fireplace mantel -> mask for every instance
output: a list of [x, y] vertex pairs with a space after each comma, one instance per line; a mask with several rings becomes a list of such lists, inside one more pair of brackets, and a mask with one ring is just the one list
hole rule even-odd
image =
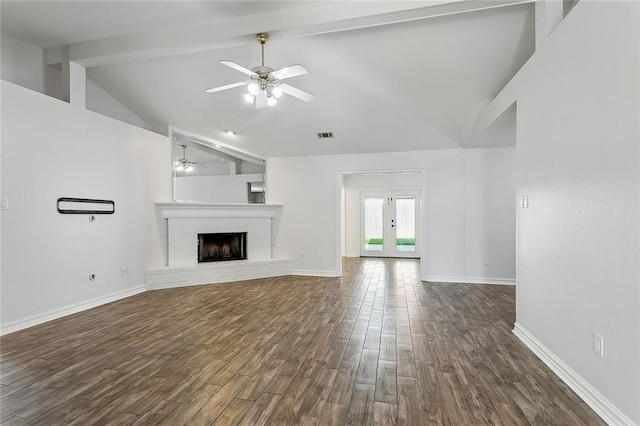
[[274, 218], [280, 215], [283, 206], [278, 204], [253, 204], [231, 203], [219, 203], [197, 202], [178, 201], [174, 202], [155, 202], [156, 209], [160, 211], [163, 218], [250, 218]]

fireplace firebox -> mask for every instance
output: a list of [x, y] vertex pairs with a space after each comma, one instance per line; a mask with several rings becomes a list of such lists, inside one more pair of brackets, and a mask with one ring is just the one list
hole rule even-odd
[[247, 258], [246, 248], [247, 232], [239, 232], [237, 233], [216, 233], [198, 234], [198, 263], [219, 261], [240, 260]]

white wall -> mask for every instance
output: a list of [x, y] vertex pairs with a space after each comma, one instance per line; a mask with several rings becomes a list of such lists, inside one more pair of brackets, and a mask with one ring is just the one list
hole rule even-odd
[[[63, 98], [62, 89], [62, 71], [49, 67], [45, 67], [44, 52], [40, 47], [27, 43], [3, 33], [0, 33], [1, 49], [0, 54], [1, 72], [0, 76], [4, 80], [41, 93], [45, 93], [45, 88], [48, 95], [59, 99]], [[86, 97], [87, 109], [145, 129], [150, 129], [150, 125], [90, 80], [87, 78]]]
[[[138, 127], [149, 130], [155, 130], [151, 124], [145, 121], [96, 84], [87, 76], [86, 81], [86, 96], [85, 103], [87, 109], [95, 112]], [[60, 99], [64, 99], [63, 86], [63, 71], [49, 66], [45, 70], [45, 93], [50, 96]], [[87, 69], [87, 74], [89, 74], [90, 69]]]
[[1, 78], [12, 83], [40, 92], [44, 91], [44, 54], [42, 49], [38, 47], [22, 41], [5, 34], [1, 32], [0, 36], [1, 42], [0, 56], [1, 68]]
[[[294, 271], [326, 275], [339, 275], [341, 270], [340, 256], [341, 252], [340, 225], [341, 189], [341, 173], [355, 173], [377, 171], [422, 171], [422, 194], [423, 204], [421, 276], [423, 280], [469, 281], [465, 266], [465, 242], [476, 237], [465, 235], [465, 178], [474, 178], [465, 174], [465, 154], [463, 150], [436, 150], [398, 153], [268, 158], [267, 177], [267, 202], [285, 204], [274, 248], [274, 257], [294, 257]], [[475, 165], [475, 170], [482, 172], [492, 165], [496, 166], [502, 162], [505, 172], [495, 174], [507, 177], [514, 166], [509, 163], [509, 154], [513, 159], [513, 148], [497, 148], [489, 150], [485, 157], [472, 154], [470, 162]], [[513, 181], [511, 189], [494, 189], [503, 192], [504, 197], [513, 197]], [[513, 280], [512, 275], [496, 277], [504, 281]], [[473, 279], [491, 277], [474, 272]], [[489, 209], [486, 213], [478, 214], [482, 217], [489, 216], [493, 210]], [[513, 220], [503, 223], [505, 227], [513, 226]], [[488, 165], [484, 168], [479, 166], [486, 159]], [[508, 271], [510, 266], [502, 266], [501, 270]], [[496, 252], [496, 267], [500, 255]], [[492, 180], [483, 178], [486, 185]], [[505, 236], [514, 231], [503, 231]], [[491, 244], [479, 242], [479, 246]], [[488, 208], [483, 204], [477, 208]]]
[[464, 149], [465, 233], [465, 275], [467, 279], [479, 281], [486, 280], [497, 282], [504, 279], [513, 280], [515, 276], [515, 221], [516, 207], [515, 193], [516, 185], [516, 147], [473, 149]]
[[248, 190], [247, 183], [252, 182], [261, 182], [265, 179], [263, 174], [245, 174], [243, 175], [194, 176], [181, 176], [176, 178], [176, 199], [184, 201], [191, 200], [195, 201], [237, 203], [248, 203]]
[[[640, 425], [640, 292], [639, 215], [640, 67], [640, 8], [638, 2], [579, 2], [550, 38], [523, 69], [518, 83], [517, 164], [517, 194], [529, 194], [529, 209], [517, 208], [517, 322], [557, 357], [634, 422]], [[592, 335], [595, 331], [604, 337], [604, 359], [592, 353]]]
[[[156, 217], [153, 201], [170, 199], [170, 145], [167, 138], [114, 120], [6, 82], [2, 82], [2, 194], [9, 199], [10, 209], [2, 211], [2, 259], [1, 320], [4, 331], [17, 328], [39, 318], [46, 318], [65, 308], [128, 293], [144, 287], [144, 269], [164, 266], [166, 261], [166, 225]], [[112, 215], [97, 215], [95, 223], [90, 223], [87, 215], [61, 215], [56, 210], [56, 199], [66, 196], [115, 200], [116, 213]], [[130, 264], [133, 272], [121, 277], [120, 266]], [[96, 280], [92, 282], [88, 278], [91, 273], [96, 273]]]
[[149, 130], [150, 128], [149, 124], [147, 123], [94, 83], [87, 78], [86, 85], [86, 105], [87, 109], [118, 120], [127, 123]]

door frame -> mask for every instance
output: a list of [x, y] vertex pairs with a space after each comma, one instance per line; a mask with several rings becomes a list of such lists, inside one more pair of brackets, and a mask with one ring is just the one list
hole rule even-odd
[[[421, 233], [422, 203], [421, 190], [412, 188], [375, 190], [375, 189], [361, 189], [358, 189], [358, 197], [359, 201], [358, 206], [358, 253], [359, 257], [377, 257], [400, 258], [421, 258], [421, 246], [422, 248]], [[378, 253], [374, 252], [367, 252], [364, 248], [363, 242], [364, 230], [364, 222], [363, 218], [364, 210], [364, 200], [367, 195], [376, 196], [387, 199], [401, 197], [406, 195], [415, 197], [415, 252], [406, 252], [402, 253], [395, 250], [395, 243], [392, 245], [393, 249], [390, 249], [388, 244], [384, 250]], [[395, 204], [396, 200], [393, 200], [394, 205], [391, 210], [395, 223], [395, 227], [388, 223], [389, 218], [384, 218], [383, 233], [393, 232], [394, 239], [397, 238], [395, 231], [391, 231], [391, 227], [397, 229], [397, 219], [395, 216]]]
[[[428, 189], [428, 175], [426, 167], [403, 168], [374, 168], [350, 169], [337, 169], [335, 174], [334, 193], [336, 210], [335, 215], [335, 252], [334, 257], [335, 273], [331, 276], [342, 277], [342, 239], [346, 237], [344, 233], [345, 229], [342, 225], [342, 220], [341, 209], [344, 209], [346, 204], [344, 194], [342, 190], [345, 186], [344, 181], [345, 177], [349, 175], [370, 174], [394, 174], [403, 173], [418, 174], [420, 177], [420, 185], [417, 187], [407, 187], [406, 189], [418, 190], [420, 197], [420, 217], [417, 219], [420, 224], [420, 236], [421, 240], [420, 257], [420, 273], [421, 279], [425, 280], [428, 275], [428, 269], [427, 258], [428, 254], [427, 241], [428, 226], [427, 222], [427, 208], [429, 204]], [[360, 239], [360, 229], [356, 230]], [[374, 190], [378, 188], [370, 188]]]

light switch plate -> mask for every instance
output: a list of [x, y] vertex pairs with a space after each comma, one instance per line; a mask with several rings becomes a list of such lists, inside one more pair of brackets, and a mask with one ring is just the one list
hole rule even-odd
[[596, 333], [593, 333], [593, 351], [600, 357], [604, 357], [604, 337]]

